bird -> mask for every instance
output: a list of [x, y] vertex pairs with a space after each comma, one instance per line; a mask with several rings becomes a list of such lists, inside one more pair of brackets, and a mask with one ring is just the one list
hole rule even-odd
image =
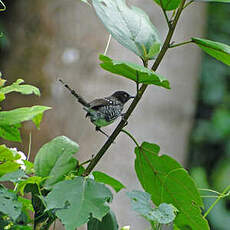
[[83, 109], [87, 112], [86, 115], [95, 126], [96, 131], [99, 131], [108, 137], [109, 137], [101, 128], [109, 125], [113, 123], [118, 117], [123, 116], [122, 111], [126, 102], [135, 97], [128, 94], [127, 92], [123, 91], [118, 91], [114, 92], [111, 96], [96, 99], [92, 100], [94, 101], [88, 102], [82, 97], [74, 90], [67, 84], [61, 79], [58, 80], [63, 84], [65, 88], [67, 88], [72, 95], [77, 98], [78, 102], [83, 105]]

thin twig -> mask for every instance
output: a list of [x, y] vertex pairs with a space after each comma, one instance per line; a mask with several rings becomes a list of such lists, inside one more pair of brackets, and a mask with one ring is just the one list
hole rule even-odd
[[192, 3], [195, 1], [193, 0], [189, 1], [189, 2], [185, 4], [183, 9], [184, 9]]
[[[147, 88], [148, 85], [144, 84], [142, 84], [138, 94], [134, 99], [128, 109], [123, 118], [117, 126], [113, 132], [90, 163], [83, 174], [83, 176], [88, 176], [103, 156], [108, 149], [112, 144], [127, 122], [128, 119], [131, 114], [136, 107], [142, 96]], [[157, 69], [161, 62], [165, 54], [169, 47], [171, 39], [173, 35], [176, 25], [181, 14], [186, 0], [182, 0], [170, 28], [169, 29], [167, 36], [159, 54], [158, 55], [151, 69], [154, 71]], [[145, 67], [149, 66], [147, 61], [143, 61]]]
[[221, 199], [227, 195], [229, 194], [230, 186], [230, 185], [228, 186], [227, 186], [223, 192], [224, 193], [221, 193], [218, 197], [209, 208], [205, 213], [203, 216], [205, 218], [210, 212], [214, 207], [220, 200]]
[[32, 143], [31, 131], [29, 134], [29, 140], [28, 153], [26, 159], [28, 161], [29, 161], [31, 152], [31, 141]]
[[111, 41], [111, 34], [109, 34], [109, 36], [106, 47], [104, 53], [104, 55], [106, 55]]
[[214, 193], [218, 194], [219, 196], [221, 193], [211, 189], [202, 188], [198, 188], [198, 190], [211, 192]]

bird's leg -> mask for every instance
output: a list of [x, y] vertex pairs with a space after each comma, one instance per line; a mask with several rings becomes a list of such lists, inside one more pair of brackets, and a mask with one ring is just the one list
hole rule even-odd
[[[123, 113], [121, 114], [122, 120], [126, 120], [124, 118], [125, 114], [126, 113]], [[127, 126], [128, 125], [128, 121], [125, 121], [125, 123], [123, 127]]]
[[109, 137], [109, 135], [105, 133], [105, 132], [100, 129], [100, 127], [96, 126], [95, 130], [100, 132], [106, 136], [107, 137]]

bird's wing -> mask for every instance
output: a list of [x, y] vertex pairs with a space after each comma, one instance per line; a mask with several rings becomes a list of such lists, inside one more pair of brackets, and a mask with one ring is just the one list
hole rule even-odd
[[109, 100], [105, 98], [99, 98], [101, 99], [96, 99], [90, 102], [89, 104], [91, 109], [97, 109], [103, 106], [106, 106], [111, 104], [110, 100]]

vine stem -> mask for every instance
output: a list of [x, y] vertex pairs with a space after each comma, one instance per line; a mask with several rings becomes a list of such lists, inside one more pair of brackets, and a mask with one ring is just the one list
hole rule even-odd
[[[147, 84], [143, 84], [139, 90], [138, 94], [136, 96], [129, 107], [123, 118], [112, 133], [96, 155], [91, 161], [83, 174], [83, 176], [88, 176], [112, 144], [127, 122], [128, 119], [131, 114], [137, 105], [148, 86]], [[160, 52], [157, 57], [151, 69], [154, 71], [157, 69], [170, 45], [170, 42], [176, 27], [177, 23], [182, 12], [186, 0], [182, 0], [179, 7], [177, 11], [174, 19], [170, 27], [167, 35], [163, 45]], [[143, 63], [146, 68], [148, 66], [148, 62], [144, 61]]]
[[205, 218], [210, 212], [214, 207], [220, 200], [221, 199], [226, 196], [226, 193], [229, 194], [227, 193], [230, 189], [230, 185], [228, 186], [224, 189], [223, 193], [221, 193], [218, 197], [209, 208], [205, 213], [203, 216]]
[[131, 133], [124, 129], [123, 129], [120, 131], [124, 133], [131, 138], [138, 148], [140, 148], [140, 146], [134, 137]]

